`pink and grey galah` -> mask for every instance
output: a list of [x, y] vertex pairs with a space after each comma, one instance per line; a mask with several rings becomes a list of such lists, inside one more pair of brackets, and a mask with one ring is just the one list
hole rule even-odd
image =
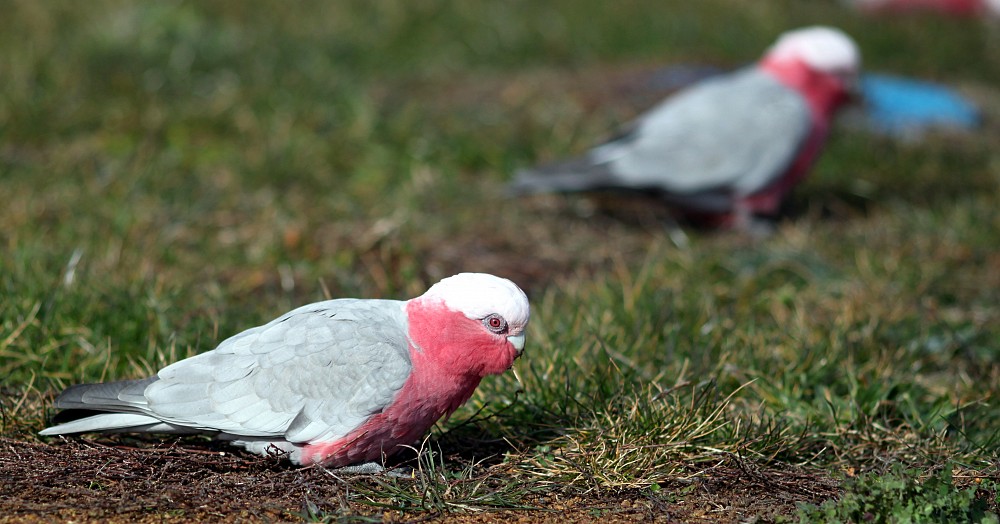
[[838, 29], [816, 26], [783, 33], [758, 63], [727, 74], [711, 77], [672, 95], [631, 123], [616, 138], [590, 149], [584, 156], [519, 172], [509, 189], [514, 193], [567, 192], [623, 189], [657, 193], [682, 214], [708, 225], [741, 227], [750, 225], [756, 216], [775, 216], [788, 193], [807, 173], [822, 149], [836, 110], [849, 100], [860, 75], [860, 52], [852, 39]]
[[66, 410], [55, 417], [69, 420], [41, 431], [42, 436], [92, 432], [207, 433], [258, 454], [283, 453], [295, 464], [319, 464], [338, 467], [381, 461], [404, 447], [417, 443], [438, 419], [449, 415], [468, 400], [485, 375], [504, 373], [522, 353], [530, 311], [526, 295], [512, 281], [487, 274], [463, 273], [438, 281], [421, 296], [407, 301], [344, 299], [329, 300], [300, 307], [268, 323], [233, 335], [214, 349], [167, 366], [150, 378], [69, 387], [55, 401], [55, 406]]

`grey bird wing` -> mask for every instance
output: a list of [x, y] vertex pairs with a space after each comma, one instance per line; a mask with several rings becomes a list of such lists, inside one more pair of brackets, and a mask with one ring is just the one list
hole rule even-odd
[[44, 430], [43, 435], [102, 430], [176, 432], [216, 432], [249, 438], [281, 438], [298, 443], [342, 437], [391, 404], [411, 373], [406, 317], [400, 301], [342, 299], [316, 303], [294, 310], [265, 325], [244, 331], [222, 342], [216, 349], [172, 364], [149, 379], [72, 387], [56, 400], [56, 407], [112, 412], [70, 422]]
[[802, 97], [756, 67], [748, 67], [726, 75], [709, 79], [671, 97], [638, 118], [622, 136], [594, 148], [581, 158], [519, 173], [511, 187], [514, 192], [571, 191], [612, 188], [660, 191], [674, 196], [748, 195], [767, 187], [782, 175], [793, 161], [808, 135], [811, 123], [808, 106]]

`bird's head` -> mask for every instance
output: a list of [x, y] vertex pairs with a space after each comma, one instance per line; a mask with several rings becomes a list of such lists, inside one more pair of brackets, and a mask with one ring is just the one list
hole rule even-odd
[[764, 68], [769, 70], [790, 87], [803, 94], [817, 113], [829, 116], [843, 103], [860, 98], [860, 80], [861, 58], [859, 49], [851, 38], [838, 29], [822, 26], [814, 26], [785, 32], [766, 52], [762, 61]]
[[422, 295], [408, 302], [407, 307], [410, 335], [418, 351], [425, 351], [427, 356], [453, 373], [477, 375], [497, 374], [509, 369], [515, 360], [524, 351], [525, 331], [530, 315], [529, 303], [523, 291], [510, 280], [483, 273], [462, 273], [444, 279], [435, 284]]
[[838, 29], [824, 26], [814, 26], [784, 32], [765, 54], [765, 60], [777, 62], [797, 61], [814, 71], [835, 77], [841, 80], [847, 88], [857, 85], [861, 67], [861, 55], [857, 44], [846, 34]]

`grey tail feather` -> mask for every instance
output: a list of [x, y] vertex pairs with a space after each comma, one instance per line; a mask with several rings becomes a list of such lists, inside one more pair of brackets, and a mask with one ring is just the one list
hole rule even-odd
[[161, 421], [151, 416], [131, 413], [100, 413], [88, 412], [92, 415], [66, 422], [41, 430], [39, 434], [45, 436], [95, 432], [106, 433], [121, 433], [125, 432], [136, 433], [159, 433], [184, 434], [201, 433], [198, 429], [180, 426]]
[[[121, 420], [130, 420], [132, 426], [147, 424], [160, 421], [145, 415], [144, 407], [146, 403], [143, 392], [147, 386], [159, 378], [154, 377], [105, 383], [75, 385], [68, 388], [56, 398], [53, 405], [62, 410], [52, 418], [52, 423], [59, 425], [46, 429], [44, 434], [54, 434], [96, 431], [107, 425], [112, 429], [121, 426]], [[100, 423], [102, 415], [123, 415], [118, 421], [112, 417]], [[74, 430], [77, 426], [85, 429]], [[140, 416], [148, 420], [143, 421]]]
[[147, 386], [159, 379], [154, 376], [150, 378], [103, 383], [74, 385], [62, 392], [54, 401], [54, 407], [62, 409], [52, 420], [54, 425], [41, 431], [40, 435], [57, 435], [93, 432], [111, 433], [124, 432], [187, 433], [198, 433], [199, 430], [165, 422], [149, 414], [146, 408], [146, 400], [143, 394]]
[[656, 194], [666, 203], [677, 208], [712, 214], [731, 212], [737, 197], [726, 187], [711, 188], [689, 193], [674, 193], [659, 187], [625, 187], [606, 164], [594, 164], [587, 155], [579, 158], [518, 171], [515, 178], [508, 186], [509, 196], [540, 193], [564, 193], [607, 190]]
[[587, 155], [569, 160], [540, 166], [530, 169], [523, 169], [518, 171], [514, 179], [508, 186], [508, 193], [512, 196], [537, 193], [568, 192], [577, 192], [616, 187], [616, 178], [606, 164], [594, 164]]
[[147, 386], [159, 378], [154, 376], [150, 378], [103, 383], [74, 385], [68, 388], [57, 397], [54, 402], [54, 407], [70, 410], [81, 410], [142, 413], [138, 405], [146, 404], [143, 392]]

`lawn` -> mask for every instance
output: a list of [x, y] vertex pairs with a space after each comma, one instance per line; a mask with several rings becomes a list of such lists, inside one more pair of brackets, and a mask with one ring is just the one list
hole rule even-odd
[[[266, 521], [490, 521], [496, 519], [642, 521], [997, 521], [1000, 456], [1000, 24], [928, 16], [864, 19], [833, 1], [776, 0], [479, 2], [43, 2], [11, 0], [0, 15], [0, 486], [0, 522], [27, 520]], [[486, 379], [471, 400], [399, 463], [415, 469], [412, 478], [344, 475], [248, 455], [203, 438], [134, 437], [39, 438], [55, 394], [70, 383], [140, 377], [300, 305], [330, 297], [409, 298], [458, 271], [483, 271], [511, 278], [527, 291], [533, 307], [526, 351], [511, 373]], [[847, 118], [837, 123], [826, 151], [769, 238], [676, 227], [658, 201], [637, 197], [549, 196], [509, 199], [503, 188], [517, 168], [578, 153], [665, 94], [652, 79], [664, 65], [695, 62], [729, 69], [755, 60], [781, 30], [816, 23], [839, 26], [859, 42], [867, 69], [947, 82], [984, 106], [984, 124], [974, 133], [937, 132], [909, 141], [874, 135]]]

